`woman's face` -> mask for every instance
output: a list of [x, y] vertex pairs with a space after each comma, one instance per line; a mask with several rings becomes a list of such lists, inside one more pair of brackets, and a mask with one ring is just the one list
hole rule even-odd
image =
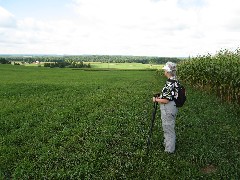
[[165, 69], [164, 71], [164, 75], [167, 77], [168, 77], [168, 73]]

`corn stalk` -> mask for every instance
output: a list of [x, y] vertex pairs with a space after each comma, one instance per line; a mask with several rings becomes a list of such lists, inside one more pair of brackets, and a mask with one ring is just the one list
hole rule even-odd
[[215, 55], [209, 55], [211, 54], [191, 58], [178, 64], [178, 76], [181, 80], [186, 82], [195, 87], [214, 93], [224, 101], [230, 102], [234, 102], [240, 104], [240, 49], [233, 51], [234, 52], [225, 49], [220, 51]]

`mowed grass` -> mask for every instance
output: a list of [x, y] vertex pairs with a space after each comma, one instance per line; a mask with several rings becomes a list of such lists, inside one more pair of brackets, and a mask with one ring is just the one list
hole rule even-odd
[[[131, 69], [135, 70], [139, 69], [143, 70], [141, 69], [160, 69], [164, 66], [163, 65], [151, 64], [133, 63], [111, 63], [93, 62], [85, 62], [85, 64], [90, 64], [92, 69], [93, 68], [111, 70], [116, 69], [131, 70]], [[39, 64], [34, 63], [30, 64], [25, 64], [25, 66], [33, 66], [35, 67], [40, 66], [44, 66], [44, 62], [42, 62]], [[20, 63], [19, 61], [18, 63]]]
[[163, 65], [146, 64], [138, 63], [97, 63], [91, 62], [93, 63], [90, 63], [92, 68], [97, 68], [114, 69], [159, 69], [163, 67]]
[[214, 97], [187, 86], [188, 100], [185, 106], [179, 110], [176, 124], [177, 140], [176, 154], [165, 154], [162, 145], [162, 136], [160, 116], [158, 111], [157, 120], [154, 128], [150, 152], [146, 156], [146, 141], [148, 134], [153, 106], [151, 99], [153, 93], [158, 92], [164, 83], [165, 78], [156, 75], [154, 71], [86, 71], [66, 69], [55, 69], [6, 65], [0, 65], [0, 96], [1, 100], [0, 107], [0, 179], [202, 179], [238, 179], [240, 175], [240, 118], [239, 107], [232, 105], [221, 103]]

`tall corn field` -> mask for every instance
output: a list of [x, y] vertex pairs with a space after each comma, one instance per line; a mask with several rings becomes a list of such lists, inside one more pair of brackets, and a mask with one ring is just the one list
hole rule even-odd
[[209, 55], [211, 54], [191, 58], [178, 64], [178, 77], [183, 81], [191, 85], [216, 94], [218, 96], [224, 101], [237, 103], [240, 104], [240, 50], [239, 48], [234, 51], [227, 50], [223, 50], [219, 51], [216, 55]]

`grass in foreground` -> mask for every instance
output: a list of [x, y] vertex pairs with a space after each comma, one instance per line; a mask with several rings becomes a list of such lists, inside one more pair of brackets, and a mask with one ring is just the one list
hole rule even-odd
[[176, 124], [177, 138], [177, 146], [176, 153], [172, 155], [165, 154], [162, 145], [162, 139], [161, 124], [159, 115], [154, 129], [150, 153], [146, 157], [146, 141], [151, 119], [152, 104], [151, 99], [153, 93], [157, 92], [164, 83], [165, 79], [160, 77], [156, 78], [154, 71], [74, 71], [70, 69], [50, 69], [33, 67], [13, 66], [0, 66], [0, 80], [1, 84], [0, 95], [1, 99], [0, 110], [0, 129], [1, 133], [0, 146], [0, 178], [5, 179], [57, 179], [61, 178], [72, 179], [161, 179], [189, 179], [208, 178], [215, 179], [224, 178], [237, 179], [240, 175], [239, 167], [240, 149], [239, 110], [232, 105], [222, 104], [213, 97], [198, 91], [188, 88], [188, 101], [185, 107], [180, 108]]

